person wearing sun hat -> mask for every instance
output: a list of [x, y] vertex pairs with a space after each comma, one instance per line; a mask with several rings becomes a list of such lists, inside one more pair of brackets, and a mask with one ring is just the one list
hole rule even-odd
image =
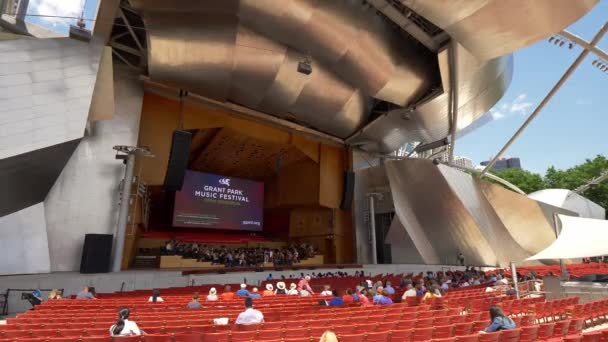
[[286, 288], [286, 284], [283, 282], [279, 282], [276, 284], [277, 288], [275, 291], [275, 295], [283, 295], [287, 293]]
[[237, 291], [236, 294], [237, 297], [248, 297], [250, 294], [248, 290], [246, 289], [247, 285], [245, 284], [241, 284], [240, 287], [241, 287], [240, 290]]
[[266, 289], [267, 290], [263, 291], [263, 297], [275, 296], [274, 295], [274, 288], [272, 284], [268, 283], [267, 285], [266, 283]]
[[289, 295], [299, 295], [297, 288], [297, 285], [295, 283], [291, 283], [290, 286], [290, 290], [286, 293]]
[[207, 301], [216, 301], [218, 300], [217, 291], [213, 286], [209, 291], [209, 293], [207, 297]]

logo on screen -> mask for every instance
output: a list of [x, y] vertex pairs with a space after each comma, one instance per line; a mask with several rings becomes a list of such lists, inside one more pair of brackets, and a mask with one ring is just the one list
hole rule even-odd
[[230, 179], [228, 178], [223, 178], [219, 180], [219, 183], [223, 185], [230, 186]]

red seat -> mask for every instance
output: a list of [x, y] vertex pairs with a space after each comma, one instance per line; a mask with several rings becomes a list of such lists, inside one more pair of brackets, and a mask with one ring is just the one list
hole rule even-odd
[[372, 332], [364, 334], [365, 336], [365, 341], [368, 342], [384, 342], [388, 340], [389, 336], [389, 331], [379, 331], [375, 332]]
[[495, 332], [485, 333], [480, 333], [479, 336], [479, 342], [497, 342], [500, 340], [501, 332], [499, 331]]
[[545, 323], [539, 325], [538, 336], [538, 338], [542, 340], [550, 338], [553, 336], [555, 325], [555, 323]]
[[183, 334], [176, 334], [173, 336], [174, 340], [174, 342], [201, 342], [203, 337], [203, 335], [199, 334], [194, 334], [187, 333]]
[[399, 342], [406, 341], [412, 341], [413, 333], [413, 329], [399, 329], [397, 330], [391, 330], [389, 334], [389, 341]]
[[601, 332], [597, 331], [593, 331], [595, 332], [591, 332], [583, 334], [581, 341], [584, 342], [600, 342], [602, 337], [602, 336]]
[[538, 332], [539, 328], [538, 324], [533, 326], [529, 326], [523, 327], [521, 328], [520, 341], [523, 342], [534, 342], [538, 340]]
[[172, 335], [166, 334], [147, 334], [143, 336], [143, 341], [146, 342], [171, 342], [172, 340]]
[[340, 342], [364, 342], [365, 340], [365, 335], [363, 334], [352, 334], [348, 335], [338, 335], [338, 338]]
[[521, 329], [522, 328], [515, 328], [517, 329], [506, 330], [502, 330], [500, 333], [500, 337], [499, 341], [502, 342], [516, 342], [520, 341]]
[[111, 337], [107, 336], [84, 336], [86, 337], [82, 337], [82, 342], [106, 342], [111, 340]]
[[130, 342], [141, 341], [142, 337], [140, 336], [114, 336], [116, 337], [112, 337], [112, 341], [115, 342]]
[[434, 339], [438, 339], [452, 337], [454, 336], [454, 326], [452, 325], [445, 325], [443, 326], [438, 326], [434, 327], [433, 332], [433, 337]]
[[559, 337], [567, 335], [569, 331], [570, 322], [572, 321], [568, 320], [563, 320], [555, 323], [555, 327], [554, 329], [553, 336], [557, 336]]
[[430, 341], [432, 342], [455, 342], [456, 340], [456, 338], [454, 337], [450, 337], [446, 338], [442, 338], [436, 339], [435, 338]]
[[283, 330], [283, 335], [285, 339], [290, 338], [297, 338], [306, 337], [310, 334], [308, 334], [308, 329], [306, 328], [298, 328], [294, 329], [287, 329]]
[[[281, 339], [283, 335], [283, 331], [278, 329], [275, 329], [271, 330], [262, 330], [258, 331], [258, 333], [257, 338], [262, 339], [272, 339], [279, 340]], [[234, 340], [234, 333], [233, 335], [233, 342]]]
[[230, 335], [226, 332], [221, 332], [219, 333], [207, 333], [203, 335], [204, 339], [205, 342], [229, 342], [230, 340]]
[[565, 336], [562, 340], [565, 342], [580, 342], [582, 339], [582, 335], [567, 335], [569, 336]]
[[461, 336], [468, 335], [472, 333], [473, 323], [471, 322], [467, 322], [469, 323], [463, 323], [455, 324], [454, 335], [457, 336]]
[[584, 324], [584, 320], [583, 318], [579, 318], [577, 319], [573, 319], [570, 321], [570, 325], [568, 331], [568, 333], [569, 335], [574, 334], [579, 334], [583, 329]]
[[456, 342], [478, 342], [479, 340], [479, 335], [477, 334], [472, 334], [474, 335], [470, 335], [458, 336], [456, 338]]
[[433, 327], [429, 327], [427, 328], [418, 328], [414, 329], [413, 333], [413, 337], [412, 337], [414, 341], [424, 341], [431, 340], [433, 337], [433, 332], [434, 328]]

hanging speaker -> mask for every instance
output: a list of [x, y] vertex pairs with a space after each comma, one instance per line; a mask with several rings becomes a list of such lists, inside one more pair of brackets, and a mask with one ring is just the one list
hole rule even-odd
[[182, 189], [185, 172], [187, 167], [192, 136], [190, 132], [186, 131], [176, 130], [173, 134], [171, 150], [166, 175], [165, 174], [164, 187], [165, 191], [175, 192]]
[[344, 182], [342, 199], [340, 209], [345, 210], [350, 210], [354, 193], [354, 184], [355, 186], [354, 177], [354, 172], [350, 171], [344, 171], [343, 184]]

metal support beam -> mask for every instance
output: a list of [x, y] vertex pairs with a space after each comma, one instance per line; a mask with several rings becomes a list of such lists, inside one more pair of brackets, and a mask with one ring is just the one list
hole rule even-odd
[[[560, 237], [559, 236], [561, 232], [561, 225], [557, 213], [553, 213], [554, 230], [556, 238], [556, 239]], [[564, 263], [563, 259], [559, 259], [561, 278], [563, 280], [568, 280], [564, 278], [566, 276], [567, 272]]]
[[[504, 153], [529, 125], [535, 118], [561, 87], [565, 82], [582, 62], [591, 50], [584, 49], [545, 97], [525, 121], [522, 125], [494, 157], [479, 175], [482, 176], [493, 167], [496, 162]], [[592, 40], [590, 44], [595, 45], [600, 41], [608, 29], [608, 23], [605, 23]]]
[[113, 49], [111, 52], [128, 66], [140, 72], [142, 71], [142, 69], [134, 65], [130, 62], [123, 56], [120, 53]]
[[142, 45], [126, 17], [124, 13], [122, 8], [119, 8], [119, 14], [122, 19], [124, 22], [128, 30], [135, 42], [142, 55], [145, 55], [145, 51]]
[[142, 53], [138, 50], [115, 41], [111, 41], [110, 44], [114, 49], [118, 49], [120, 50], [139, 57], [140, 58], [142, 58]]
[[563, 29], [559, 34], [564, 37], [579, 45], [585, 49], [589, 50], [595, 54], [599, 57], [607, 61], [608, 61], [608, 54], [596, 46], [588, 42], [582, 38]]
[[450, 94], [451, 130], [451, 136], [449, 148], [449, 163], [452, 164], [454, 159], [454, 152], [456, 140], [457, 124], [459, 103], [458, 102], [459, 90], [458, 92], [459, 85], [458, 80], [457, 61], [457, 42], [454, 40], [452, 40], [450, 49], [449, 53], [450, 61], [449, 65], [450, 69], [450, 83], [451, 85]]
[[374, 204], [376, 194], [370, 193], [368, 195], [369, 203], [370, 227], [372, 254], [372, 264], [377, 264], [377, 248], [375, 220], [375, 202]]
[[124, 243], [128, 218], [131, 191], [131, 187], [133, 180], [133, 175], [135, 159], [135, 154], [131, 153], [128, 153], [123, 183], [119, 213], [118, 223], [115, 238], [113, 263], [112, 268], [112, 272], [120, 272], [121, 270], [122, 261], [124, 250]]
[[516, 298], [519, 299], [520, 299], [520, 293], [518, 283], [516, 266], [514, 262], [511, 262], [511, 274], [512, 272], [513, 285], [516, 292]]

